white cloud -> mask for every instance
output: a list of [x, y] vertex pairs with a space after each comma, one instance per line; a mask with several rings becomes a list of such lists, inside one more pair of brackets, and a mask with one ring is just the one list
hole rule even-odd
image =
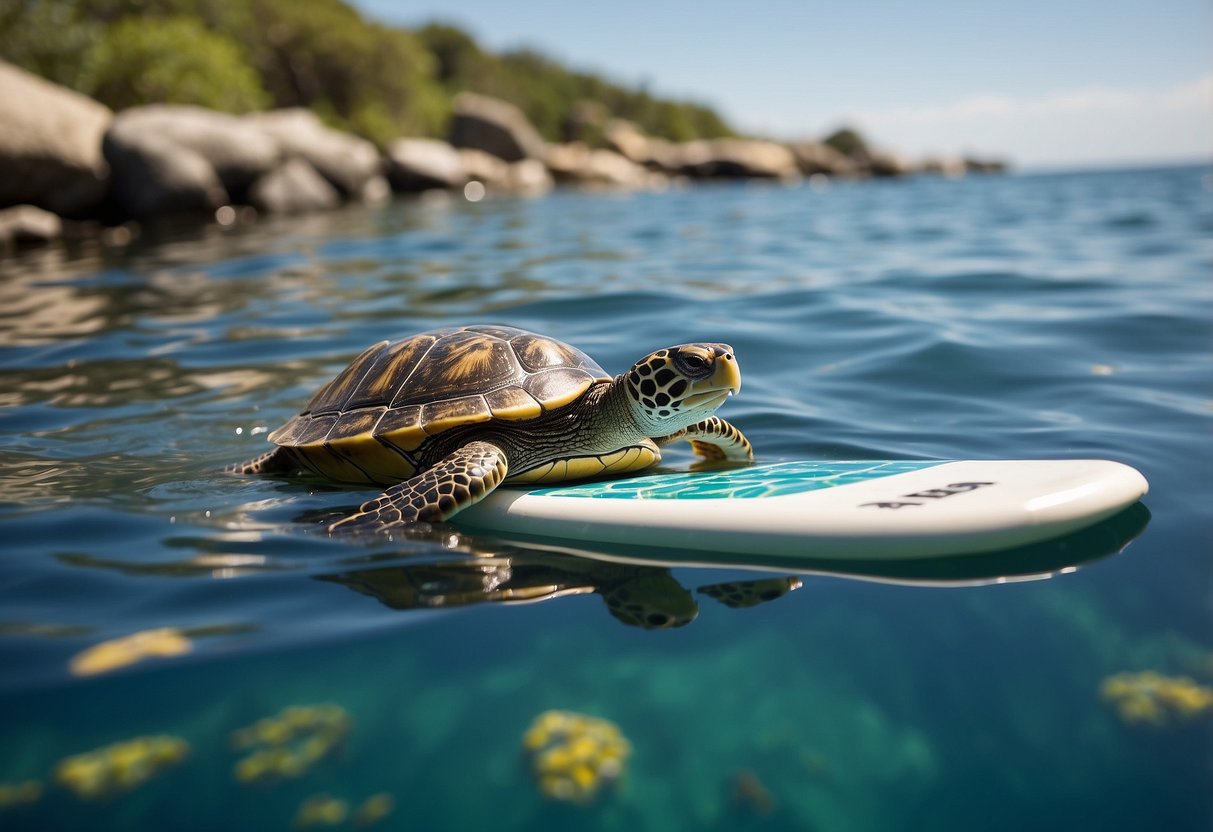
[[1032, 97], [1018, 97], [986, 92], [947, 102], [917, 107], [906, 106], [853, 111], [848, 119], [881, 140], [914, 154], [974, 150], [1007, 155], [1023, 163], [1045, 163], [1175, 158], [1213, 155], [1213, 73], [1183, 84], [1154, 88], [1114, 88], [1101, 86], [1059, 90]]

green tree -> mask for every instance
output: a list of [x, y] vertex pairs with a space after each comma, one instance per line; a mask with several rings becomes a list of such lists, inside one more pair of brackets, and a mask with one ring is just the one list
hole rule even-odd
[[242, 112], [264, 108], [270, 100], [255, 71], [248, 63], [240, 46], [226, 36], [206, 30], [197, 18], [183, 17], [154, 18], [126, 17], [109, 26], [83, 57], [78, 88], [115, 109], [150, 103], [193, 104], [229, 112]]

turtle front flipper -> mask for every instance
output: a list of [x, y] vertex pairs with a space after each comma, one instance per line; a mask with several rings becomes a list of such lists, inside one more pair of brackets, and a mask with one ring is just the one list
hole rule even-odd
[[373, 531], [423, 522], [441, 522], [480, 500], [502, 482], [508, 472], [505, 451], [488, 442], [478, 441], [464, 445], [425, 471], [388, 489], [378, 497], [363, 504], [358, 512], [329, 526], [330, 533], [342, 533], [352, 531]]
[[668, 436], [657, 440], [658, 445], [665, 445], [681, 439], [688, 440], [696, 454], [710, 460], [753, 460], [752, 446], [740, 430], [728, 422], [716, 416], [712, 416]]

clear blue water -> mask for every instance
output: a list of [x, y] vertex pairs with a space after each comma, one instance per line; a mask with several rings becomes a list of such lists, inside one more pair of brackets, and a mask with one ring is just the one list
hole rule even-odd
[[[43, 782], [40, 801], [0, 811], [2, 829], [288, 829], [303, 799], [323, 791], [356, 804], [376, 791], [394, 794], [397, 809], [376, 829], [622, 829], [1209, 829], [1213, 717], [1127, 725], [1099, 694], [1105, 676], [1148, 669], [1213, 685], [1210, 554], [1213, 457], [1213, 179], [1207, 169], [1186, 169], [840, 184], [828, 189], [724, 186], [624, 195], [561, 192], [539, 200], [413, 201], [221, 230], [148, 232], [125, 250], [84, 245], [0, 260], [0, 783]], [[317, 527], [371, 494], [307, 481], [225, 477], [216, 469], [261, 452], [265, 437], [364, 346], [443, 324], [504, 321], [577, 344], [614, 373], [657, 346], [707, 338], [734, 345], [745, 387], [721, 412], [745, 430], [762, 459], [1109, 457], [1137, 466], [1150, 480], [1149, 519], [1101, 550], [1085, 538], [1047, 555], [1051, 580], [915, 585], [818, 573], [777, 601], [737, 610], [696, 594], [697, 618], [676, 630], [625, 626], [603, 603], [608, 590], [638, 572], [449, 528], [372, 546], [328, 539]], [[588, 808], [543, 801], [522, 756], [521, 738], [533, 716], [555, 707], [614, 720], [634, 748], [620, 788]], [[230, 732], [291, 705], [328, 702], [345, 707], [353, 726], [340, 752], [294, 780], [250, 786], [234, 780]], [[184, 737], [190, 757], [128, 793], [86, 802], [53, 781], [58, 759], [152, 733]], [[101, 642], [160, 627], [180, 628], [193, 650], [84, 678], [70, 672], [72, 657]], [[762, 574], [681, 566], [639, 573], [643, 582], [674, 591]], [[535, 603], [476, 603], [495, 584], [579, 590]], [[764, 787], [770, 802], [737, 798], [739, 781]], [[683, 449], [666, 456], [669, 471], [693, 461]]]

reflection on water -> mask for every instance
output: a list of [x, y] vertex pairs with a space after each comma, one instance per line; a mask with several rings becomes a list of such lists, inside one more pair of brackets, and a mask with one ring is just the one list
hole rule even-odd
[[[1213, 729], [1205, 703], [1213, 678], [1208, 610], [1208, 530], [1210, 426], [1213, 201], [1195, 169], [1062, 176], [845, 184], [825, 190], [725, 186], [637, 195], [555, 194], [543, 200], [413, 201], [219, 229], [150, 228], [125, 245], [74, 243], [0, 261], [0, 711], [0, 829], [194, 829], [380, 824], [381, 828], [834, 829], [1210, 828], [1208, 785]], [[909, 562], [710, 560], [701, 553], [549, 546], [438, 526], [369, 542], [331, 540], [322, 527], [369, 495], [311, 480], [225, 477], [222, 465], [261, 453], [266, 434], [369, 343], [449, 324], [506, 322], [570, 342], [616, 373], [649, 348], [704, 339], [732, 343], [746, 369], [745, 389], [722, 412], [753, 440], [759, 460], [1104, 457], [1138, 466], [1152, 482], [1150, 502], [1073, 536], [1008, 552]], [[611, 779], [602, 745], [549, 759], [553, 793], [603, 783], [588, 807], [548, 799], [521, 742], [539, 715], [552, 712], [610, 722], [627, 741], [626, 776]], [[346, 714], [346, 729], [326, 734], [278, 727], [329, 706]], [[232, 749], [231, 734], [258, 725], [288, 741]], [[76, 781], [110, 796], [89, 801], [55, 775], [72, 758]], [[175, 738], [190, 752], [163, 766], [154, 749]], [[665, 470], [687, 470], [690, 452], [671, 447]]]

